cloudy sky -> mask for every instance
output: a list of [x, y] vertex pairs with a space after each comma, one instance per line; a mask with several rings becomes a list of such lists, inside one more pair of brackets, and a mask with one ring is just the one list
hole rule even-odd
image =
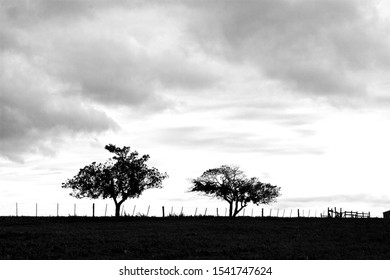
[[240, 1], [22, 1], [0, 0], [0, 203], [75, 201], [60, 184], [75, 175], [80, 168], [94, 161], [103, 162], [111, 155], [103, 148], [108, 143], [125, 146], [151, 156], [150, 164], [169, 174], [162, 190], [148, 190], [136, 203], [189, 206], [214, 203], [207, 198], [188, 193], [189, 179], [199, 176], [207, 169], [226, 164], [238, 164], [247, 174], [281, 187], [282, 196], [274, 208], [292, 208], [325, 209], [329, 206], [375, 213], [380, 216], [382, 211], [390, 209], [390, 174], [389, 170], [390, 144], [390, 4], [380, 0], [370, 1], [330, 0], [326, 1], [276, 0]]

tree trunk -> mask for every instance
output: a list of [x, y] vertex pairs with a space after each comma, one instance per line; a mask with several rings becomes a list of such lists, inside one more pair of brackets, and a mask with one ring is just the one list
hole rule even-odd
[[233, 217], [236, 217], [239, 212], [238, 207], [238, 200], [236, 200], [235, 203], [235, 207]]
[[229, 217], [233, 217], [233, 202], [229, 202]]
[[121, 208], [121, 206], [126, 199], [123, 199], [120, 201], [118, 203], [116, 199], [114, 199], [115, 207], [115, 217], [119, 217], [121, 216], [120, 212]]
[[115, 206], [115, 217], [119, 217], [120, 216], [120, 212], [121, 204], [120, 203], [116, 203]]
[[123, 205], [124, 200], [119, 201], [121, 202], [116, 202], [115, 200], [115, 217], [119, 217], [121, 216], [120, 212], [121, 208], [122, 203]]

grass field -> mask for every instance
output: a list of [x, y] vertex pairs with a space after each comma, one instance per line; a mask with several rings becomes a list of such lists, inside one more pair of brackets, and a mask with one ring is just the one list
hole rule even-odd
[[210, 217], [178, 217], [156, 218], [139, 217], [103, 218], [79, 217], [0, 217], [0, 259], [390, 259], [390, 220], [380, 219], [368, 219], [272, 218], [261, 218], [239, 217], [234, 219]]

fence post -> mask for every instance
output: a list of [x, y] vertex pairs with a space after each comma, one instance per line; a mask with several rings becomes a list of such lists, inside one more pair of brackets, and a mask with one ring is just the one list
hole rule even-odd
[[183, 216], [183, 205], [181, 208], [180, 216]]
[[74, 203], [74, 216], [76, 216], [76, 203]]
[[300, 217], [300, 213], [298, 208], [297, 215], [298, 219]]
[[16, 203], [16, 218], [18, 215], [18, 203]]
[[284, 217], [285, 213], [285, 208], [283, 211], [283, 216], [281, 217]]
[[59, 203], [57, 203], [57, 218], [59, 215]]
[[134, 216], [136, 207], [136, 205], [134, 205], [132, 216]]
[[251, 210], [251, 217], [253, 217], [253, 207]]
[[205, 210], [204, 216], [206, 216], [207, 210], [207, 206]]
[[217, 206], [216, 211], [217, 217], [219, 217], [218, 208]]
[[370, 218], [370, 212], [368, 212], [368, 218]]
[[36, 216], [37, 218], [38, 210], [38, 203], [36, 203]]
[[149, 214], [150, 206], [149, 204], [146, 216], [150, 215]]
[[162, 208], [162, 217], [165, 217], [165, 210], [163, 205]]
[[293, 209], [291, 209], [290, 212], [290, 219], [292, 217], [292, 213]]
[[105, 210], [105, 218], [107, 214], [107, 205], [106, 203]]
[[270, 208], [270, 213], [269, 215], [271, 218], [272, 214], [272, 208]]
[[261, 215], [263, 218], [264, 216], [264, 208], [262, 208]]
[[196, 207], [194, 216], [196, 216], [197, 212], [197, 207]]
[[93, 203], [92, 206], [92, 217], [95, 217], [95, 203]]

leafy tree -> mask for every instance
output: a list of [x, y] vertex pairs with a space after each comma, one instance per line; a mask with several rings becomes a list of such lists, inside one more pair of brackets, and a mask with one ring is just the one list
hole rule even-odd
[[72, 189], [71, 196], [78, 198], [88, 197], [93, 199], [100, 198], [113, 198], [115, 205], [115, 216], [120, 216], [120, 206], [129, 198], [138, 198], [146, 189], [153, 188], [161, 188], [163, 180], [168, 177], [166, 173], [160, 173], [155, 167], [148, 167], [146, 163], [149, 159], [149, 155], [144, 155], [139, 157], [138, 151], [130, 152], [130, 147], [119, 148], [114, 145], [110, 144], [104, 148], [115, 155], [104, 163], [98, 163], [94, 162], [81, 169], [77, 175], [63, 183], [61, 187]]
[[262, 204], [268, 204], [276, 201], [276, 197], [280, 196], [280, 187], [279, 187], [266, 183], [261, 183], [257, 177], [247, 178], [245, 175], [237, 166], [222, 165], [221, 167], [207, 170], [198, 178], [192, 180], [192, 186], [189, 191], [196, 192], [200, 192], [225, 200], [229, 203], [229, 216], [234, 217], [251, 202], [257, 205]]

